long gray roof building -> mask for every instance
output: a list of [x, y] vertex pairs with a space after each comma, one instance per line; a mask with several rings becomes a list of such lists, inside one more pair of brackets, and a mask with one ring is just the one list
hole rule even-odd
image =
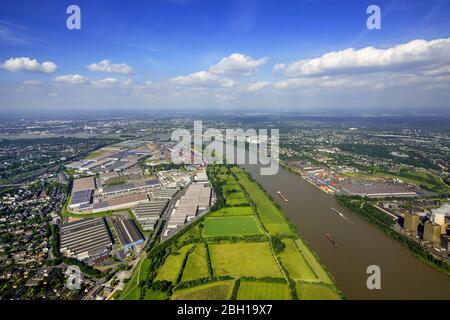
[[108, 253], [113, 244], [107, 224], [104, 218], [95, 218], [93, 219], [84, 219], [74, 222], [63, 224], [60, 229], [60, 252], [67, 256], [76, 258], [80, 260], [84, 260], [96, 257]]

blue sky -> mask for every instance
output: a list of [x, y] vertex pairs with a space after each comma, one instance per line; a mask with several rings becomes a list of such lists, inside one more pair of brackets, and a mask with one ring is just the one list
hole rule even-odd
[[[232, 109], [292, 109], [299, 110], [360, 108], [364, 110], [396, 108], [400, 109], [449, 108], [450, 57], [450, 1], [365, 1], [361, 0], [319, 1], [231, 0], [227, 1], [173, 0], [131, 1], [26, 1], [0, 2], [0, 110], [55, 109], [110, 109], [133, 108], [139, 109], [190, 108], [227, 110]], [[382, 30], [367, 30], [366, 25], [366, 7], [376, 3], [381, 9]], [[81, 9], [81, 30], [67, 30], [66, 25], [66, 7], [76, 3]], [[362, 51], [372, 46], [376, 50]]]

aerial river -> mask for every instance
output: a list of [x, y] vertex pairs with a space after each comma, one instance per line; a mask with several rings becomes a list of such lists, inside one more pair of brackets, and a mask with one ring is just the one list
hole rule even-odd
[[[337, 285], [344, 293], [348, 299], [450, 299], [450, 277], [445, 274], [430, 267], [412, 255], [404, 245], [390, 238], [377, 228], [361, 217], [338, 205], [334, 197], [323, 192], [303, 179], [298, 175], [281, 168], [275, 176], [261, 176], [259, 168], [254, 165], [245, 165], [244, 167], [265, 189], [282, 208], [290, 220], [298, 229], [301, 236], [306, 240], [335, 279]], [[369, 276], [366, 272], [368, 265], [378, 265], [381, 269], [381, 290], [369, 290], [366, 285], [366, 281]], [[339, 244], [336, 248], [324, 234], [330, 233], [332, 238]], [[286, 203], [276, 192], [280, 191], [288, 198]], [[337, 209], [341, 214], [331, 208]]]

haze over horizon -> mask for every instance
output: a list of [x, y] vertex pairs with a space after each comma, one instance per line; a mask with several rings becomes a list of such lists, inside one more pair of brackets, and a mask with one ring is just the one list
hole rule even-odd
[[345, 111], [351, 114], [390, 113], [450, 113], [450, 1], [378, 1], [381, 11], [381, 30], [368, 30], [366, 26], [368, 1], [233, 1], [161, 0], [148, 3], [126, 3], [122, 1], [76, 1], [81, 9], [81, 30], [66, 29], [67, 3], [53, 0], [44, 6], [37, 1], [0, 2], [0, 107], [4, 118], [7, 114], [121, 111], [168, 111], [257, 112], [296, 111], [308, 113], [338, 113]]

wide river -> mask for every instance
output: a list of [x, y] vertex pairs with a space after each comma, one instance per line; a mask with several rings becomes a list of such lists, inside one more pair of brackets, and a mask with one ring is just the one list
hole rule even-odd
[[[245, 169], [256, 179], [282, 208], [290, 220], [298, 229], [300, 234], [317, 254], [322, 262], [334, 277], [337, 285], [344, 293], [348, 299], [450, 299], [450, 276], [431, 268], [412, 255], [404, 245], [390, 238], [379, 229], [368, 222], [361, 217], [338, 205], [334, 197], [323, 192], [303, 179], [298, 175], [281, 168], [275, 176], [261, 176], [258, 166], [246, 165]], [[381, 269], [381, 290], [369, 290], [365, 284], [369, 275], [366, 272], [368, 265], [378, 265]], [[325, 233], [330, 233], [332, 237], [340, 246], [336, 247], [326, 238]], [[277, 193], [279, 189], [287, 198], [289, 202], [284, 202]], [[346, 218], [341, 216], [330, 208], [337, 208]]]

